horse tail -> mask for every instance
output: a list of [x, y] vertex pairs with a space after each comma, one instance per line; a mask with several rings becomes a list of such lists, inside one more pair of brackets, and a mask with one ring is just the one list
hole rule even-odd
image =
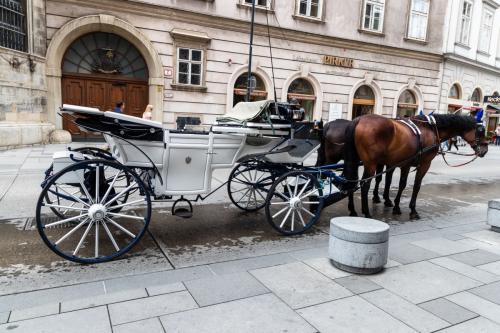
[[355, 187], [355, 185], [359, 178], [358, 169], [359, 169], [360, 159], [356, 148], [355, 139], [355, 134], [356, 128], [359, 122], [359, 119], [354, 119], [347, 127], [345, 133], [344, 160], [344, 177], [349, 181], [346, 186], [347, 189], [351, 189]]
[[326, 164], [326, 152], [325, 137], [328, 130], [328, 127], [330, 123], [326, 123], [320, 131], [319, 133], [320, 143], [320, 147], [318, 151], [316, 165], [314, 166], [319, 167]]

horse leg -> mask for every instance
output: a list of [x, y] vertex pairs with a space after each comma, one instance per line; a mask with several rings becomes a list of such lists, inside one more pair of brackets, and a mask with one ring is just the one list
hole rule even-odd
[[405, 167], [401, 168], [401, 173], [398, 192], [394, 202], [393, 214], [396, 215], [401, 215], [400, 202], [401, 197], [404, 190], [407, 184], [407, 180], [410, 169], [410, 166]]
[[382, 180], [382, 173], [384, 169], [384, 165], [378, 165], [376, 171], [376, 172], [378, 176], [376, 178], [375, 187], [373, 193], [373, 203], [381, 203], [381, 201], [379, 195], [379, 186]]
[[353, 193], [349, 193], [348, 198], [348, 208], [350, 212], [350, 216], [358, 216], [357, 212], [356, 212], [354, 204], [354, 198]]
[[369, 208], [368, 200], [368, 196], [370, 187], [371, 180], [370, 178], [374, 175], [376, 170], [376, 166], [371, 166], [365, 165], [364, 170], [362, 183], [361, 187], [362, 199], [362, 212], [365, 216], [366, 218], [370, 218], [371, 216]]
[[393, 167], [392, 169], [386, 172], [385, 185], [383, 197], [384, 199], [384, 203], [385, 207], [392, 207], [394, 206], [391, 200], [390, 199], [390, 189], [392, 181], [393, 174], [395, 169]]
[[415, 178], [411, 200], [409, 206], [411, 210], [410, 215], [410, 219], [419, 219], [420, 217], [416, 210], [416, 201], [421, 185], [422, 180], [423, 178], [426, 174], [430, 166], [430, 162], [426, 164], [422, 164], [418, 167], [417, 172]]

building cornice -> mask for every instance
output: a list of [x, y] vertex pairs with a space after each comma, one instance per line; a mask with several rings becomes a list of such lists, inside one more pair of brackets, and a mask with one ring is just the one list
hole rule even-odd
[[444, 54], [444, 61], [449, 61], [461, 64], [466, 64], [472, 67], [473, 67], [485, 70], [492, 72], [496, 74], [500, 74], [500, 68], [491, 65], [485, 64], [475, 60], [469, 59], [465, 57], [452, 53], [448, 53]]
[[[92, 8], [113, 14], [118, 10], [130, 14], [141, 15], [192, 24], [195, 23], [201, 26], [244, 33], [249, 33], [249, 22], [232, 18], [227, 18], [209, 14], [150, 4], [134, 0], [87, 0], [84, 2], [80, 0], [51, 0], [54, 2], [59, 2], [64, 5], [73, 4]], [[284, 28], [270, 27], [270, 33], [273, 38], [281, 39], [285, 38], [290, 41], [301, 42], [306, 41], [313, 44], [346, 49], [414, 59], [438, 63], [442, 62], [443, 58], [441, 54], [412, 50], [366, 42], [362, 42], [330, 36], [326, 36], [302, 31]], [[268, 32], [268, 28], [264, 25], [256, 24], [255, 29], [255, 35], [267, 36]]]

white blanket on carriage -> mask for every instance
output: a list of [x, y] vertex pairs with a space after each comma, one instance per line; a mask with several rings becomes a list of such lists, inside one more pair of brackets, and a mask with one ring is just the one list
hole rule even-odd
[[235, 122], [242, 123], [253, 120], [259, 116], [263, 110], [265, 110], [273, 100], [262, 100], [264, 101], [250, 102], [241, 102], [237, 104], [232, 110], [223, 116], [217, 118], [217, 122]]

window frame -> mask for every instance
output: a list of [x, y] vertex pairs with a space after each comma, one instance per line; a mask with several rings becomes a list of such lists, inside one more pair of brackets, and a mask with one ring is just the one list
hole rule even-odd
[[[462, 0], [459, 20], [460, 20], [459, 28], [459, 32], [457, 36], [457, 42], [462, 45], [469, 46], [470, 43], [471, 31], [473, 14], [474, 10], [473, 5], [474, 7], [474, 2], [470, 0]], [[463, 36], [464, 28], [464, 20], [466, 17], [468, 21], [467, 26], [467, 37], [465, 41], [464, 40], [464, 34]], [[467, 3], [470, 7], [470, 11], [469, 16], [465, 16], [464, 13], [464, 7]]]
[[[6, 7], [5, 6], [3, 10], [12, 12], [16, 15], [22, 20], [22, 24], [15, 26], [6, 22], [0, 22], [0, 26], [4, 29], [10, 31], [15, 35], [20, 35], [22, 38], [22, 48], [16, 48], [6, 45], [0, 45], [0, 48], [4, 48], [8, 50], [11, 50], [24, 53], [30, 53], [29, 36], [29, 24], [30, 26], [28, 11], [28, 2], [25, 0], [18, 0], [19, 4], [22, 8], [22, 12], [18, 12]], [[13, 29], [6, 27], [9, 25], [13, 27], [18, 28], [23, 31], [17, 31], [17, 29]]]
[[[266, 1], [266, 5], [261, 5], [257, 3], [260, 0], [255, 0], [256, 2], [255, 6], [258, 8], [268, 10], [272, 10], [273, 2], [273, 0], [264, 0]], [[252, 6], [251, 0], [250, 1], [250, 3], [247, 2], [247, 0], [241, 0], [240, 4], [243, 6], [253, 7]]]
[[[478, 52], [483, 52], [481, 53], [489, 54], [491, 47], [492, 34], [493, 30], [495, 13], [494, 9], [488, 6], [484, 6], [483, 8], [483, 12], [481, 18], [481, 23], [479, 35], [478, 46]], [[487, 14], [490, 14], [491, 19], [489, 27], [489, 31], [487, 43], [486, 45], [482, 45], [483, 38], [482, 38], [485, 32], [484, 28], [486, 22], [485, 18]]]
[[[413, 5], [415, 0], [411, 0], [409, 4], [408, 18], [407, 25], [406, 38], [413, 41], [423, 42], [427, 42], [429, 33], [429, 18], [431, 10], [431, 6], [432, 0], [424, 0], [428, 2], [428, 9], [426, 14], [424, 15], [420, 12], [416, 11], [413, 9]], [[414, 14], [422, 17], [425, 16], [425, 34], [424, 38], [420, 38], [413, 36], [410, 35], [410, 33], [414, 16]]]
[[[205, 63], [204, 65], [205, 50], [199, 48], [195, 48], [180, 46], [178, 46], [177, 49], [175, 83], [183, 86], [204, 87], [204, 69]], [[180, 63], [182, 62], [188, 64], [188, 75], [189, 83], [183, 83], [179, 82], [179, 77], [181, 73], [180, 70]], [[192, 64], [200, 64], [200, 84], [194, 84], [191, 82], [192, 76]], [[189, 50], [189, 59], [180, 59], [180, 49]], [[192, 51], [201, 51], [201, 57], [199, 61], [192, 60]]]
[[[314, 0], [296, 0], [295, 4], [296, 8], [295, 12], [295, 16], [302, 18], [304, 18], [314, 20], [322, 20], [323, 18], [324, 8], [323, 10], [325, 1], [323, 0], [318, 0], [318, 15], [316, 16], [308, 15], [307, 12], [311, 13], [310, 12], [312, 7], [312, 1]], [[307, 3], [307, 7], [306, 14], [304, 14], [300, 13], [300, 6], [302, 1], [306, 1]]]
[[[385, 26], [385, 13], [387, 5], [387, 0], [363, 0], [362, 5], [362, 14], [360, 22], [361, 25], [360, 30], [366, 32], [377, 34], [383, 34]], [[380, 21], [380, 29], [376, 30], [372, 28], [365, 28], [365, 21], [368, 4], [375, 6], [376, 5], [382, 6]], [[370, 16], [370, 21], [369, 25], [373, 27], [374, 16]]]

